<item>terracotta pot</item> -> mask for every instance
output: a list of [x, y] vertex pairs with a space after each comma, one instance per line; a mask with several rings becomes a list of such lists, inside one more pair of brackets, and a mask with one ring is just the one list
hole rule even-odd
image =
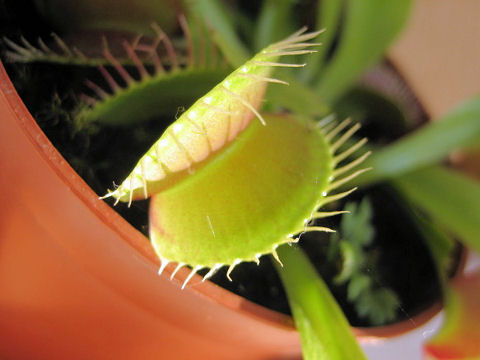
[[5, 190], [1, 192], [0, 225], [0, 358], [5, 359], [153, 359], [165, 358], [186, 359], [244, 359], [297, 358], [300, 353], [298, 336], [289, 318], [260, 307], [197, 277], [182, 291], [179, 286], [188, 273], [182, 271], [172, 283], [168, 278], [171, 268], [162, 276], [156, 275], [159, 264], [146, 238], [132, 227], [101, 200], [70, 167], [41, 131], [15, 91], [4, 69], [0, 65], [0, 116], [2, 124], [0, 135], [0, 187]]

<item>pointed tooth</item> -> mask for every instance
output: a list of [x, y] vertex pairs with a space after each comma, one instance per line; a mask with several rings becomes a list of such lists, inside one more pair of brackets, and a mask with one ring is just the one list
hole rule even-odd
[[332, 154], [333, 153], [335, 153], [341, 145], [342, 145], [350, 138], [360, 129], [361, 125], [357, 123], [353, 126], [347, 131], [337, 140], [335, 142], [331, 147]]
[[336, 119], [336, 115], [335, 114], [331, 114], [318, 121], [316, 125], [318, 128], [322, 128], [329, 124]]
[[214, 275], [218, 270], [219, 269], [224, 265], [220, 263], [218, 263], [214, 265], [205, 275], [202, 280], [203, 283], [205, 281]]
[[[284, 41], [286, 40], [290, 40], [296, 38], [301, 35], [305, 33], [308, 29], [307, 26], [302, 26], [301, 28], [292, 34], [287, 37]], [[282, 42], [281, 40], [280, 42]]]
[[318, 203], [320, 204], [319, 207], [334, 201], [339, 200], [347, 196], [351, 193], [357, 189], [357, 187], [356, 187], [344, 192], [331, 195], [325, 197]]
[[165, 259], [159, 259], [161, 260], [161, 264], [158, 271], [158, 275], [161, 275], [165, 269], [166, 267], [169, 263], [169, 261]]
[[306, 28], [304, 27], [298, 31], [287, 38], [286, 39], [272, 45], [275, 48], [281, 48], [291, 44], [300, 42], [307, 41], [314, 38], [326, 30], [322, 29], [314, 32], [306, 33], [305, 34]]
[[367, 139], [365, 138], [363, 138], [349, 148], [343, 152], [339, 154], [334, 157], [334, 163], [337, 164], [352, 154], [364, 145], [367, 141]]
[[194, 267], [190, 273], [187, 277], [182, 285], [181, 289], [183, 290], [191, 279], [192, 279], [196, 272], [200, 270], [203, 267], [198, 265], [199, 266]]
[[300, 55], [309, 54], [319, 52], [315, 50], [289, 50], [287, 51], [277, 51], [271, 52], [262, 56], [265, 58], [281, 56]]
[[181, 262], [179, 263], [178, 263], [176, 267], [170, 276], [170, 280], [174, 280], [173, 279], [176, 274], [180, 269], [181, 268], [186, 265], [184, 264], [186, 263]]
[[320, 46], [324, 44], [320, 42], [311, 43], [305, 42], [301, 43], [303, 42], [299, 43], [288, 44], [283, 47], [279, 48], [284, 50], [291, 49], [305, 48], [309, 47]]
[[351, 123], [351, 119], [349, 118], [346, 119], [341, 122], [341, 123], [328, 133], [325, 137], [327, 141], [330, 141], [339, 133], [346, 127]]
[[318, 219], [335, 216], [341, 214], [349, 213], [349, 211], [328, 211], [326, 212], [316, 212], [312, 217], [312, 219]]
[[250, 78], [255, 80], [273, 83], [277, 83], [285, 85], [289, 85], [289, 83], [285, 81], [279, 79], [261, 76], [262, 75], [250, 74], [240, 74], [237, 76], [244, 78]]
[[327, 187], [327, 191], [330, 191], [339, 187], [358, 176], [363, 173], [372, 169], [373, 168], [363, 168], [365, 169], [361, 169], [347, 176], [332, 183]]
[[111, 197], [115, 196], [115, 193], [117, 193], [117, 190], [113, 191], [107, 190], [107, 194], [104, 195], [99, 197], [98, 199], [101, 200]]
[[334, 170], [333, 174], [333, 178], [335, 178], [344, 173], [357, 166], [363, 162], [367, 157], [371, 155], [371, 151], [368, 151], [361, 156], [347, 164], [341, 167]]
[[128, 207], [129, 209], [131, 205], [133, 200], [133, 183], [134, 177], [133, 179], [133, 174], [132, 174], [129, 179], [129, 196]]
[[253, 61], [253, 63], [254, 65], [270, 67], [303, 67], [307, 65], [306, 63], [298, 64], [285, 63], [273, 62], [257, 61]]
[[321, 129], [322, 134], [325, 135], [327, 134], [334, 128], [338, 125], [338, 123], [334, 118], [332, 121], [324, 125]]
[[236, 266], [240, 263], [241, 263], [241, 261], [240, 259], [236, 259], [229, 267], [227, 271], [226, 277], [227, 277], [229, 281], [233, 281], [232, 280], [230, 276], [231, 273], [235, 267]]
[[317, 226], [310, 226], [305, 228], [304, 232], [336, 232], [336, 231], [327, 227]]
[[116, 198], [116, 199], [113, 205], [116, 206], [120, 201], [120, 197]]
[[273, 249], [272, 250], [272, 255], [276, 261], [280, 264], [281, 267], [283, 267], [283, 264], [280, 259], [276, 250], [277, 246]]
[[278, 49], [283, 47], [292, 43], [298, 43], [297, 38], [306, 32], [308, 28], [305, 25], [298, 30], [297, 31], [286, 38], [277, 42], [273, 44], [268, 48], [273, 49]]

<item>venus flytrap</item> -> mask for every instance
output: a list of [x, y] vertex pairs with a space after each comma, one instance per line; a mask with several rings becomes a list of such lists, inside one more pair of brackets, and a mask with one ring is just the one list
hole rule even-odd
[[293, 64], [276, 62], [281, 55], [296, 55], [314, 52], [302, 49], [316, 44], [301, 42], [316, 37], [319, 32], [304, 34], [307, 29], [303, 28], [285, 40], [267, 47], [229, 75], [185, 112], [173, 123], [166, 130], [159, 139], [140, 160], [132, 172], [116, 190], [108, 195], [125, 202], [147, 197], [151, 193], [157, 192], [202, 165], [201, 162], [234, 140], [248, 125], [255, 116], [264, 125], [266, 123], [258, 111], [268, 82], [287, 84], [281, 80], [269, 77], [274, 67], [301, 67], [306, 64]]
[[279, 245], [298, 241], [302, 233], [313, 231], [334, 231], [329, 228], [311, 225], [311, 220], [338, 214], [319, 210], [323, 205], [341, 199], [354, 189], [336, 194], [336, 189], [365, 170], [351, 171], [367, 157], [368, 153], [345, 165], [343, 161], [363, 145], [364, 139], [344, 151], [338, 150], [358, 129], [358, 124], [351, 127], [349, 118], [337, 124], [331, 117], [317, 123], [310, 119], [292, 115], [259, 114], [267, 83], [286, 83], [270, 76], [275, 67], [301, 67], [305, 65], [280, 62], [279, 57], [313, 53], [308, 48], [317, 44], [305, 42], [317, 36], [320, 32], [306, 33], [304, 28], [290, 36], [264, 49], [228, 76], [178, 118], [146, 153], [119, 187], [105, 196], [130, 204], [134, 200], [152, 197], [150, 205], [150, 237], [154, 248], [161, 261], [160, 274], [170, 261], [178, 264], [172, 276], [182, 267], [188, 265], [193, 268], [183, 285], [184, 287], [199, 269], [210, 268], [204, 279], [210, 278], [220, 267], [228, 266], [227, 278], [238, 263], [246, 261], [258, 261], [263, 254], [271, 254], [280, 262], [276, 250]]
[[95, 81], [86, 80], [85, 84], [88, 89], [81, 97], [82, 101], [77, 107], [73, 115], [77, 129], [87, 128], [92, 124], [100, 126], [125, 126], [136, 125], [151, 119], [173, 114], [180, 107], [191, 104], [198, 98], [222, 80], [228, 73], [229, 69], [214, 43], [207, 37], [198, 38], [205, 33], [197, 22], [188, 23], [184, 16], [179, 16], [179, 23], [185, 38], [185, 49], [179, 50], [173, 40], [155, 22], [150, 25], [154, 36], [131, 35], [132, 40], [121, 39], [119, 49], [114, 52], [110, 43], [119, 39], [102, 37], [90, 42], [93, 49], [98, 49], [88, 56], [74, 43], [69, 44], [56, 34], [52, 34], [52, 41], [49, 45], [39, 37], [36, 46], [22, 37], [18, 43], [4, 37], [3, 40], [8, 48], [6, 55], [11, 61], [29, 63], [39, 62], [82, 67], [98, 67], [104, 84], [100, 85]]
[[[84, 100], [90, 106], [81, 106], [76, 114], [77, 122], [80, 126], [94, 122], [105, 125], [127, 125], [136, 124], [155, 117], [171, 114], [178, 106], [191, 103], [224, 78], [227, 73], [226, 67], [218, 62], [221, 58], [216, 56], [217, 50], [214, 44], [210, 44], [207, 40], [194, 44], [186, 19], [182, 16], [179, 21], [186, 39], [186, 58], [182, 59], [175, 49], [173, 43], [163, 30], [156, 24], [151, 25], [157, 37], [143, 42], [140, 35], [131, 43], [123, 40], [122, 44], [129, 59], [135, 66], [137, 78], [114, 56], [105, 41], [103, 48], [104, 56], [113, 67], [115, 71], [108, 71], [103, 65], [99, 66], [100, 71], [110, 89], [106, 90], [90, 81], [85, 82], [95, 96], [91, 97], [84, 95]], [[200, 48], [198, 52], [205, 54], [208, 47], [212, 55], [202, 57], [194, 55], [194, 47]], [[166, 54], [166, 58], [162, 57], [160, 46]], [[145, 57], [149, 60], [150, 66], [144, 64]]]

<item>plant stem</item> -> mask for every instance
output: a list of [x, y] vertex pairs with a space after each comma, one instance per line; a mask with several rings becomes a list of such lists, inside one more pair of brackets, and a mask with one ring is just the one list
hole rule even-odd
[[286, 290], [295, 323], [300, 333], [303, 355], [305, 360], [314, 359], [319, 360], [366, 359], [353, 334], [346, 318], [327, 287], [306, 256], [300, 248], [287, 245], [283, 245], [277, 249], [279, 255], [284, 265], [275, 264]]

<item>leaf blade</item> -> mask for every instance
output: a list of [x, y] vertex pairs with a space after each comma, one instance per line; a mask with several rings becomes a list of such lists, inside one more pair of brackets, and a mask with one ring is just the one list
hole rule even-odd
[[311, 65], [303, 71], [301, 75], [304, 80], [309, 80], [317, 76], [324, 63], [328, 52], [337, 32], [341, 16], [344, 0], [325, 0], [318, 3], [316, 28], [320, 29], [325, 28], [326, 30], [321, 39], [322, 45], [318, 50], [316, 54], [313, 54], [310, 61]]
[[263, 2], [260, 14], [256, 22], [255, 36], [254, 39], [255, 50], [258, 51], [272, 43], [283, 38], [294, 31], [294, 26], [291, 15], [294, 3], [292, 0], [267, 0]]
[[318, 275], [304, 253], [300, 249], [284, 245], [277, 250], [283, 263], [283, 267], [277, 265], [277, 269], [285, 286], [295, 321], [300, 333], [304, 359], [323, 359], [327, 360], [354, 359], [367, 359], [357, 343], [348, 323], [344, 315], [323, 281]]
[[418, 206], [427, 212], [439, 222], [445, 225], [460, 237], [461, 241], [477, 251], [480, 252], [480, 211], [480, 185], [476, 182], [467, 178], [459, 173], [439, 166], [433, 167], [416, 171], [397, 178], [393, 183]]
[[347, 90], [366, 68], [372, 65], [379, 60], [387, 47], [395, 38], [406, 22], [412, 0], [393, 0], [388, 2], [381, 0], [350, 0], [346, 9], [345, 26], [339, 44], [339, 48], [325, 69], [324, 75], [320, 80], [318, 84], [319, 93], [330, 102], [334, 100]]
[[471, 145], [480, 139], [480, 97], [475, 97], [457, 107], [445, 116], [402, 139], [382, 150], [375, 151], [373, 155], [366, 161], [365, 166], [372, 167], [371, 171], [359, 178], [359, 183], [368, 184], [394, 177], [435, 163], [441, 160], [454, 150]]
[[222, 51], [224, 55], [232, 66], [237, 67], [247, 61], [250, 56], [249, 52], [236, 34], [233, 24], [229, 21], [228, 10], [217, 0], [189, 0], [187, 3], [191, 13], [198, 14], [204, 19], [207, 24], [213, 31], [212, 37]]

